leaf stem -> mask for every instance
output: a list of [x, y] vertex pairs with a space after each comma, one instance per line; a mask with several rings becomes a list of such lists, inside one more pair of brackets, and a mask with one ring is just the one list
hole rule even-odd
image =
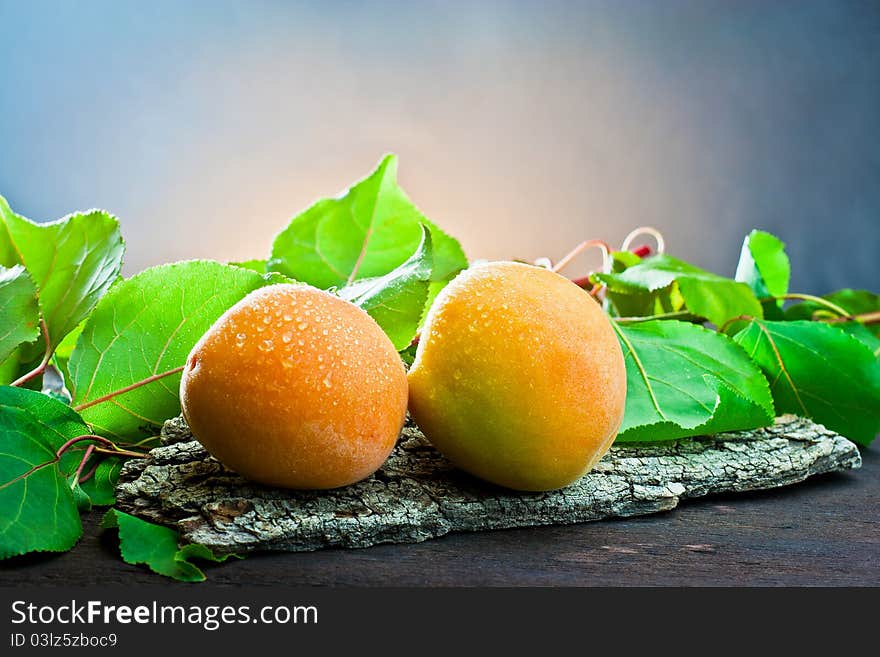
[[590, 248], [600, 248], [603, 254], [603, 260], [602, 271], [607, 272], [610, 261], [610, 248], [608, 244], [602, 240], [592, 239], [580, 243], [551, 268], [551, 271], [558, 273], [571, 263], [573, 259], [586, 250]]
[[624, 239], [621, 247], [621, 251], [628, 251], [635, 238], [643, 234], [648, 234], [655, 238], [657, 246], [657, 253], [662, 255], [665, 251], [665, 241], [662, 233], [658, 230], [650, 226], [642, 226], [636, 228], [629, 233]]
[[74, 410], [78, 412], [109, 400], [117, 396], [138, 388], [168, 376], [182, 372], [185, 366], [179, 366], [179, 367], [157, 374], [151, 376], [120, 389], [74, 407]]
[[45, 353], [40, 363], [32, 370], [28, 372], [10, 384], [12, 386], [18, 387], [23, 385], [38, 376], [42, 375], [49, 363], [54, 352], [49, 335], [48, 329], [44, 319], [39, 319], [42, 336], [46, 345]]
[[80, 481], [80, 477], [85, 466], [95, 450], [94, 444], [90, 444], [87, 448], [74, 474], [71, 484], [71, 489], [74, 489]]
[[680, 319], [689, 318], [693, 318], [697, 317], [688, 311], [674, 311], [676, 312], [671, 312], [645, 316], [619, 317], [614, 318], [616, 322], [633, 323], [656, 320]]
[[111, 449], [100, 448], [96, 447], [94, 451], [105, 455], [126, 456], [136, 458], [148, 458], [148, 456], [144, 453], [127, 450], [113, 446], [115, 447]]
[[873, 311], [847, 317], [825, 318], [819, 320], [829, 323], [841, 323], [849, 321], [855, 321], [864, 325], [870, 325], [880, 323], [880, 311]]
[[88, 472], [81, 476], [79, 480], [79, 484], [82, 485], [94, 476], [96, 472], [98, 467], [102, 461], [98, 461], [92, 466]]
[[755, 318], [749, 315], [741, 315], [730, 318], [721, 325], [717, 330], [718, 333], [725, 333], [728, 327], [733, 323], [737, 321], [753, 321]]
[[76, 444], [87, 440], [97, 442], [110, 447], [115, 447], [113, 442], [101, 436], [90, 434], [85, 434], [70, 439], [61, 445], [56, 452], [56, 460], [60, 458], [69, 448]]
[[762, 301], [767, 300], [773, 300], [777, 301], [786, 300], [792, 300], [809, 301], [820, 305], [837, 314], [846, 320], [852, 320], [852, 316], [848, 311], [828, 300], [813, 295], [797, 293], [790, 293], [784, 295], [774, 296], [763, 298]]

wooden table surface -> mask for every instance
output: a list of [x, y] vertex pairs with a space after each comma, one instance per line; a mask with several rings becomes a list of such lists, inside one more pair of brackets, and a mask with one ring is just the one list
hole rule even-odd
[[[510, 530], [453, 535], [413, 545], [386, 545], [360, 550], [333, 549], [313, 553], [252, 555], [248, 559], [205, 568], [209, 582], [199, 585], [384, 586], [803, 585], [880, 585], [880, 443], [862, 451], [864, 463], [860, 470], [820, 476], [791, 487], [755, 493], [718, 495], [684, 502], [676, 510], [657, 515], [568, 526]], [[99, 530], [100, 511], [85, 517], [85, 536], [73, 551], [60, 555], [30, 555], [0, 562], [0, 585], [104, 584], [160, 584], [168, 581], [140, 567], [128, 565], [120, 560], [114, 540]]]

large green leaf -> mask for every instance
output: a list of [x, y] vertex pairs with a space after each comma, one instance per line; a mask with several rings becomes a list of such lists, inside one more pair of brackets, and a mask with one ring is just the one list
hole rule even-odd
[[19, 345], [37, 340], [39, 333], [39, 310], [36, 288], [24, 267], [17, 265], [11, 268], [0, 267], [0, 362], [5, 361]]
[[[257, 272], [211, 261], [189, 261], [150, 268], [116, 285], [101, 301], [87, 322], [68, 363], [75, 405], [83, 404], [160, 373], [182, 366], [195, 343], [222, 313], [248, 293], [264, 285], [266, 281]], [[110, 437], [129, 437], [149, 435], [156, 432], [164, 420], [180, 412], [178, 389], [181, 375], [176, 374], [143, 386], [83, 411], [83, 417], [101, 434]]]
[[769, 382], [777, 410], [810, 417], [862, 445], [868, 445], [880, 431], [880, 365], [871, 351], [865, 344], [838, 328], [821, 322], [799, 321], [780, 322], [755, 320], [735, 336], [735, 341], [741, 345], [761, 368]]
[[121, 555], [126, 563], [147, 565], [154, 572], [180, 581], [195, 582], [205, 580], [205, 576], [201, 569], [188, 560], [196, 558], [218, 563], [236, 555], [215, 556], [207, 547], [197, 544], [189, 544], [182, 548], [178, 547], [179, 537], [178, 532], [170, 528], [151, 523], [116, 509], [110, 509], [104, 516], [101, 527], [118, 529]]
[[88, 427], [72, 409], [48, 396], [29, 390], [5, 386], [0, 388], [0, 559], [33, 551], [66, 551], [75, 544], [82, 532], [82, 528], [76, 502], [66, 478], [78, 458], [75, 454], [68, 452], [60, 462], [56, 462], [55, 452], [69, 439], [90, 433]]
[[718, 326], [724, 325], [728, 320], [741, 315], [752, 317], [763, 317], [761, 305], [750, 288], [746, 285], [701, 269], [667, 255], [657, 255], [645, 259], [619, 273], [598, 273], [593, 275], [593, 280], [605, 283], [611, 294], [643, 298], [648, 293], [659, 296], [669, 291], [675, 283], [688, 311], [695, 315], [706, 319]]
[[96, 210], [73, 214], [52, 222], [40, 224], [32, 222], [12, 211], [4, 198], [0, 196], [0, 265], [8, 267], [18, 264], [25, 266], [38, 290], [40, 310], [46, 323], [52, 344], [57, 345], [63, 337], [85, 318], [114, 282], [121, 268], [124, 251], [124, 246], [117, 219], [104, 211]]
[[275, 238], [267, 268], [320, 288], [341, 287], [363, 278], [382, 277], [405, 262], [421, 242], [421, 225], [427, 225], [432, 232], [434, 260], [432, 280], [446, 280], [468, 265], [459, 243], [430, 222], [412, 203], [397, 183], [397, 157], [388, 154], [374, 172], [338, 197], [320, 200], [299, 215]]
[[372, 279], [363, 279], [339, 290], [339, 296], [361, 307], [382, 327], [398, 351], [405, 349], [412, 341], [418, 329], [428, 299], [432, 265], [432, 237], [428, 229], [424, 229], [422, 240], [413, 254], [401, 265], [384, 276]]
[[752, 428], [769, 424], [774, 418], [773, 404], [767, 384], [761, 372], [749, 359], [745, 352], [725, 336], [693, 324], [668, 320], [627, 324], [614, 323], [624, 354], [627, 373], [627, 394], [625, 415], [617, 440], [624, 441], [668, 440], [689, 436]]
[[776, 297], [787, 294], [790, 277], [790, 262], [785, 250], [785, 244], [772, 234], [758, 230], [753, 230], [745, 237], [734, 280], [747, 284], [759, 298]]

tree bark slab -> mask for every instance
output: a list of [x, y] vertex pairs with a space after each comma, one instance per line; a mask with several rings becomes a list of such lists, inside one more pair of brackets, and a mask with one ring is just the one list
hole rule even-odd
[[379, 472], [359, 483], [331, 491], [289, 491], [252, 484], [221, 465], [195, 441], [181, 417], [167, 421], [162, 431], [163, 445], [151, 451], [148, 459], [133, 459], [124, 464], [117, 490], [117, 508], [146, 519], [178, 529], [184, 542], [202, 543], [218, 553], [244, 553], [259, 550], [308, 551], [329, 547], [366, 547], [381, 543], [413, 543], [455, 532], [582, 522], [655, 513], [675, 508], [681, 500], [716, 493], [758, 490], [794, 484], [812, 475], [861, 467], [858, 448], [847, 439], [808, 420], [788, 415], [766, 428], [663, 443], [614, 446], [589, 474], [565, 489], [544, 493], [517, 493], [483, 482], [457, 470], [430, 446], [416, 426], [406, 426], [394, 451]]

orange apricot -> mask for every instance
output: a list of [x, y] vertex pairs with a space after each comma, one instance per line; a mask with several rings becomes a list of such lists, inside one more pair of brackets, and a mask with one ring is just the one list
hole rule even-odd
[[593, 298], [569, 280], [544, 268], [512, 262], [492, 262], [466, 269], [442, 291], [429, 312], [409, 377], [411, 415], [433, 445], [461, 469], [491, 482], [514, 489], [538, 491], [562, 488], [586, 474], [609, 448], [622, 421], [626, 390], [626, 373], [623, 354], [609, 319]]
[[347, 485], [368, 477], [381, 466], [393, 448], [406, 416], [407, 384], [405, 369], [394, 347], [379, 325], [360, 308], [327, 292], [306, 285], [278, 284], [255, 290], [221, 316], [191, 350], [180, 385], [181, 408], [194, 436], [223, 464], [256, 483], [299, 489], [327, 489]]

